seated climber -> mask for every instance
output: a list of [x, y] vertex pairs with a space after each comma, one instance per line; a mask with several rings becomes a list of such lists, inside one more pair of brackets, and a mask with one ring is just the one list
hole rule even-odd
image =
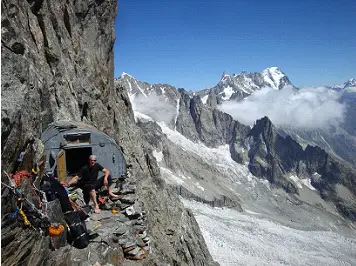
[[[98, 163], [96, 161], [96, 155], [90, 155], [88, 165], [86, 165], [80, 169], [79, 173], [75, 176], [66, 184], [63, 186], [70, 186], [76, 182], [79, 179], [78, 183], [75, 185], [83, 190], [83, 194], [85, 203], [89, 205], [90, 197], [94, 204], [94, 213], [100, 213], [100, 209], [97, 200], [96, 190], [100, 189], [104, 184], [108, 189], [108, 193], [111, 198], [118, 198], [118, 196], [113, 193], [111, 188], [112, 180], [109, 170], [106, 169]], [[105, 175], [98, 179], [98, 171], [102, 171]]]

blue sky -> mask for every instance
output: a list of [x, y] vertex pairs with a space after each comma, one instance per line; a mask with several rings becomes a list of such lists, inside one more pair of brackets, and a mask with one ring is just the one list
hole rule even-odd
[[140, 80], [150, 83], [165, 83], [188, 90], [196, 90], [213, 87], [219, 82], [223, 70], [231, 75], [240, 73], [241, 71], [258, 72], [270, 66], [278, 66], [290, 79], [293, 84], [298, 87], [340, 84], [352, 77], [356, 78], [356, 0], [310, 0], [306, 1], [223, 0], [197, 1], [118, 0], [118, 13], [115, 23], [116, 40], [114, 49], [115, 57], [115, 78], [125, 71]]

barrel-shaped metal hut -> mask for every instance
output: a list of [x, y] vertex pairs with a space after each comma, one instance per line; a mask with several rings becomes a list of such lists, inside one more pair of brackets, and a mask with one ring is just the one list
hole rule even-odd
[[119, 177], [125, 174], [126, 170], [126, 164], [122, 152], [114, 139], [90, 125], [76, 121], [58, 121], [50, 124], [46, 130], [42, 134], [41, 139], [44, 145], [46, 158], [45, 165], [45, 171], [51, 171], [58, 175], [58, 179], [63, 180], [76, 175], [83, 166], [88, 163], [89, 156], [93, 154], [97, 156], [97, 162], [110, 171], [112, 177]]

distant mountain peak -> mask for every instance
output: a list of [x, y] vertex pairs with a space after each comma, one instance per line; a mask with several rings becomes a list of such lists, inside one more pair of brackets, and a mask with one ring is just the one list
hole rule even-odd
[[227, 77], [229, 76], [225, 71], [222, 73], [221, 80], [223, 80]]
[[350, 79], [343, 84], [343, 87], [344, 89], [350, 87], [356, 87], [356, 79], [354, 78], [352, 78]]
[[264, 81], [271, 85], [270, 86], [270, 87], [277, 90], [280, 89], [280, 84], [282, 79], [286, 77], [286, 76], [277, 66], [273, 66], [273, 67], [266, 68], [266, 69], [262, 71], [262, 74]]
[[202, 90], [196, 93], [203, 99], [204, 99], [204, 103], [214, 106], [228, 100], [240, 100], [250, 95], [257, 90], [267, 87], [269, 87], [275, 90], [280, 90], [287, 86], [293, 86], [286, 75], [276, 65], [271, 67], [267, 68], [261, 72], [256, 72], [250, 73], [246, 71], [243, 71], [238, 74], [229, 75], [224, 71], [218, 84], [212, 88], [207, 90]]
[[120, 78], [124, 78], [126, 76], [131, 78], [135, 78], [134, 77], [127, 73], [126, 72], [122, 72], [122, 75], [121, 73]]
[[277, 66], [272, 66], [267, 68], [263, 71], [277, 72], [281, 72], [280, 68]]

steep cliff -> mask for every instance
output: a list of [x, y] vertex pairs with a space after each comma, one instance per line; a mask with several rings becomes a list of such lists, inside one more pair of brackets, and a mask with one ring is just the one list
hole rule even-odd
[[[132, 171], [137, 180], [139, 200], [148, 214], [148, 230], [152, 240], [152, 252], [148, 259], [142, 261], [141, 265], [214, 265], [198, 227], [192, 214], [184, 209], [176, 195], [166, 188], [160, 177], [156, 162], [147, 146], [142, 140], [142, 131], [135, 124], [132, 108], [127, 92], [120, 86], [114, 88], [113, 69], [113, 46], [115, 39], [113, 25], [117, 9], [117, 0], [99, 1], [61, 1], [39, 0], [18, 1], [2, 0], [2, 7], [2, 138], [2, 169], [9, 172], [16, 170], [16, 158], [20, 152], [25, 151], [24, 167], [29, 167], [38, 160], [41, 145], [38, 140], [41, 133], [50, 122], [60, 119], [67, 119], [83, 121], [103, 130], [116, 139], [121, 147], [128, 165], [131, 165]], [[2, 254], [8, 254], [1, 259], [9, 264], [46, 265], [71, 264], [78, 260], [86, 260], [87, 264], [102, 263], [125, 263], [117, 260], [117, 251], [103, 243], [91, 243], [87, 249], [77, 250], [69, 246], [50, 252], [47, 238], [42, 238], [37, 232], [4, 225], [2, 238], [7, 240], [2, 246]], [[21, 249], [14, 248], [12, 241], [21, 241]]]
[[356, 172], [346, 164], [340, 161], [326, 152], [321, 148], [308, 145], [305, 150], [295, 141], [288, 136], [283, 137], [277, 133], [277, 129], [266, 116], [256, 122], [256, 124], [248, 134], [252, 138], [251, 145], [249, 152], [249, 170], [256, 176], [268, 179], [273, 184], [281, 187], [288, 192], [298, 193], [298, 183], [294, 177], [297, 176], [306, 178], [310, 178], [312, 185], [319, 190], [321, 196], [324, 200], [333, 202], [340, 213], [354, 221], [356, 218], [356, 206], [355, 202], [356, 190]]

